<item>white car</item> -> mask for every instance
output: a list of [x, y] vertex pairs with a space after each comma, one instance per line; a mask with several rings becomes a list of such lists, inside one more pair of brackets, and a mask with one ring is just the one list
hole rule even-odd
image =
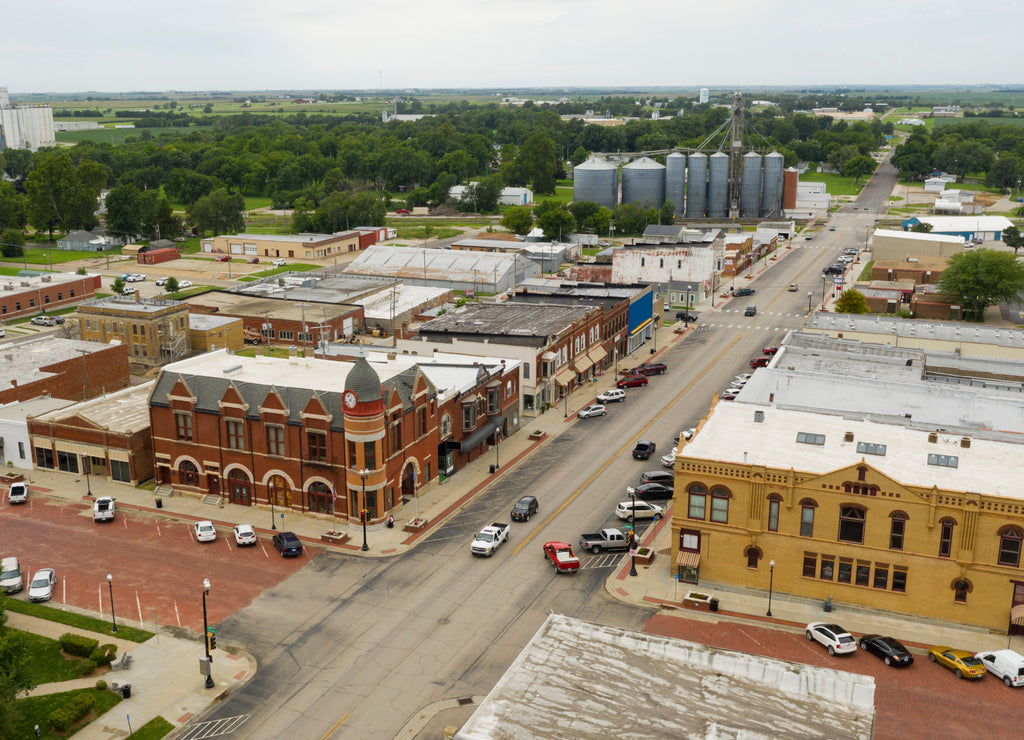
[[661, 461], [664, 467], [673, 467], [677, 454], [678, 448], [673, 446], [671, 452], [661, 457]]
[[26, 503], [28, 496], [28, 490], [26, 482], [16, 482], [11, 484], [9, 489], [8, 500], [10, 504], [15, 504]]
[[582, 419], [597, 416], [605, 416], [607, 410], [604, 405], [596, 404], [595, 405], [591, 405], [579, 410], [577, 417]]
[[1006, 686], [1012, 688], [1024, 685], [1024, 657], [1012, 650], [1006, 649], [979, 653], [974, 656], [984, 665], [987, 671], [1003, 681]]
[[212, 522], [208, 520], [196, 521], [194, 527], [195, 535], [197, 542], [203, 542], [214, 541], [216, 538], [216, 530]]
[[126, 285], [122, 290], [122, 295], [131, 295], [137, 293], [137, 288], [132, 285]]
[[746, 373], [735, 376], [735, 380], [744, 382], [748, 381], [752, 377], [752, 373]]
[[622, 389], [614, 388], [606, 391], [597, 396], [596, 400], [602, 404], [606, 404], [612, 402], [623, 402], [626, 398], [626, 392]]
[[286, 260], [282, 258], [279, 258], [272, 261], [272, 265], [277, 267], [284, 266], [287, 264]]
[[257, 545], [257, 537], [252, 525], [246, 524], [238, 524], [233, 529], [235, 542], [238, 547], [249, 546]]
[[830, 655], [854, 653], [857, 649], [857, 643], [854, 637], [839, 625], [821, 622], [808, 623], [805, 632], [807, 639], [818, 642], [826, 647]]
[[168, 282], [168, 278], [166, 277], [160, 277], [162, 278], [158, 278], [155, 282], [155, 285], [160, 286], [164, 286]]
[[56, 582], [55, 570], [47, 568], [37, 571], [30, 581], [28, 592], [28, 599], [33, 602], [40, 601], [47, 601], [51, 599]]
[[179, 291], [193, 286], [192, 282], [188, 280], [182, 280], [178, 282]]
[[615, 513], [618, 518], [629, 521], [636, 519], [652, 519], [656, 521], [662, 518], [664, 514], [664, 509], [660, 506], [644, 501], [627, 501], [621, 502], [617, 505]]
[[131, 274], [126, 278], [126, 282], [141, 282], [146, 280], [146, 275], [137, 273], [135, 274]]

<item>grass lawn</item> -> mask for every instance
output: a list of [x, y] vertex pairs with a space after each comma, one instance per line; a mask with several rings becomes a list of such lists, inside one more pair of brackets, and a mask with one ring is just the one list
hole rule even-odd
[[81, 676], [80, 667], [84, 659], [74, 657], [68, 658], [61, 654], [61, 643], [54, 639], [19, 630], [14, 630], [23, 634], [28, 643], [32, 658], [30, 664], [30, 672], [32, 681], [37, 685], [75, 679]]
[[[6, 602], [6, 610], [48, 620], [73, 627], [107, 636], [112, 636], [109, 622], [91, 617], [64, 611], [56, 608], [37, 603], [25, 602], [9, 598]], [[154, 636], [154, 633], [124, 625], [119, 625], [117, 635], [119, 639], [142, 643]]]
[[826, 182], [829, 195], [836, 196], [855, 196], [860, 193], [866, 181], [854, 182], [854, 178], [830, 173], [814, 173], [808, 172], [799, 176], [801, 180], [807, 182]]
[[[426, 238], [425, 226], [405, 226], [397, 228], [397, 234], [398, 238], [424, 241]], [[430, 236], [430, 240], [449, 238], [463, 233], [461, 229], [443, 226], [436, 226]]]
[[871, 273], [873, 264], [873, 260], [866, 262], [858, 278], [859, 281], [871, 281]]
[[173, 725], [162, 717], [157, 716], [139, 728], [135, 729], [132, 736], [134, 740], [158, 740], [164, 737], [174, 729]]
[[244, 196], [245, 209], [250, 210], [267, 207], [271, 206], [272, 202], [271, 198], [267, 196]]
[[318, 265], [303, 263], [287, 264], [281, 267], [273, 267], [238, 278], [238, 281], [249, 282], [279, 274], [294, 271], [306, 271], [322, 269], [323, 265]]
[[194, 295], [211, 291], [218, 291], [223, 290], [223, 288], [212, 286], [197, 285], [174, 293], [165, 293], [162, 297], [174, 300], [183, 300]]
[[[235, 351], [235, 355], [250, 357], [263, 356], [267, 354], [267, 350], [265, 346], [247, 346]], [[269, 350], [269, 356], [277, 358], [289, 358], [289, 350], [285, 348], [279, 348], [271, 347]]]
[[40, 727], [41, 737], [50, 740], [58, 740], [71, 736], [76, 730], [72, 730], [69, 734], [58, 733], [51, 726], [48, 718], [51, 712], [62, 707], [77, 695], [84, 693], [91, 694], [94, 701], [94, 714], [86, 717], [79, 729], [96, 717], [108, 711], [122, 700], [121, 695], [109, 690], [98, 690], [93, 687], [54, 694], [18, 699], [10, 705], [12, 738], [35, 738], [33, 728], [37, 723]]

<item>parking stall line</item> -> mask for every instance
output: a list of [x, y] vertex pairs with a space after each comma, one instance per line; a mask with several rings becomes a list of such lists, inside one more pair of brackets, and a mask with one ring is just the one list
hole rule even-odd
[[139, 595], [136, 589], [135, 593], [140, 625], [144, 624], [143, 617]]
[[230, 543], [226, 537], [224, 540], [223, 540], [226, 546], [229, 550], [229, 552], [231, 552], [233, 548], [232, 548]]
[[157, 533], [158, 537], [162, 537], [162, 532], [158, 521], [156, 525]]
[[100, 619], [103, 619], [103, 610], [102, 587], [99, 583], [97, 586], [98, 592], [98, 599]]
[[181, 621], [177, 603], [175, 599], [174, 604], [174, 609], [177, 623], [178, 627], [181, 627]]
[[264, 556], [269, 559], [269, 555], [262, 541], [260, 543], [260, 547], [263, 552]]
[[66, 576], [62, 576], [62, 603], [67, 605], [67, 593]]

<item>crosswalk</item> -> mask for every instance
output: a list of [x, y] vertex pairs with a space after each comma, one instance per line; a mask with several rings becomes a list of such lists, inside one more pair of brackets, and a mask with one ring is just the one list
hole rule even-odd
[[221, 737], [232, 734], [252, 716], [248, 714], [231, 717], [206, 721], [186, 727], [181, 734], [177, 735], [178, 740], [205, 740], [209, 738]]

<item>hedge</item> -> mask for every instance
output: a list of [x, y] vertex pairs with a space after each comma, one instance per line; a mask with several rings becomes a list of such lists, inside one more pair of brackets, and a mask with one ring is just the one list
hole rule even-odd
[[96, 648], [90, 653], [89, 658], [98, 666], [105, 666], [112, 662], [116, 657], [118, 647], [114, 644], [105, 644]]
[[88, 694], [79, 694], [64, 706], [51, 712], [48, 718], [54, 729], [65, 732], [90, 712], [93, 707], [93, 696]]
[[97, 648], [99, 644], [98, 640], [71, 633], [64, 633], [59, 639], [63, 650], [69, 654], [84, 658], [88, 658]]

